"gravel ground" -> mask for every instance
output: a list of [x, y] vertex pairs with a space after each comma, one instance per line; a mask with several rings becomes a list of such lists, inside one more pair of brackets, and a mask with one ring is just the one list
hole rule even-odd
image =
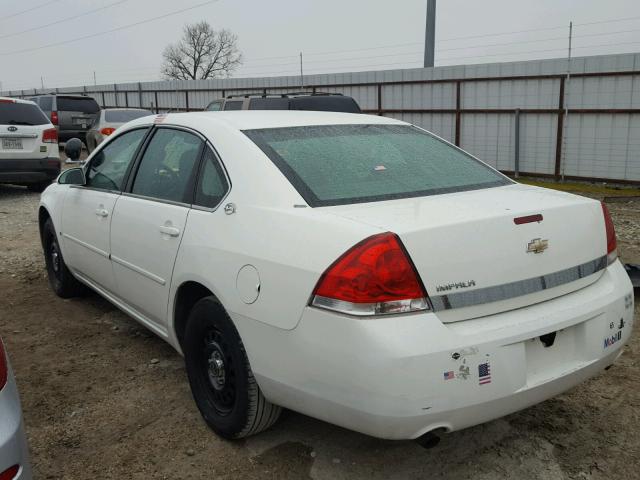
[[[444, 436], [437, 447], [427, 450], [413, 442], [382, 441], [355, 433], [292, 412], [268, 432], [236, 443], [219, 440], [203, 423], [192, 401], [181, 357], [164, 343], [96, 295], [65, 301], [52, 295], [46, 280], [37, 231], [36, 210], [39, 196], [19, 187], [0, 186], [0, 333], [8, 347], [22, 397], [27, 432], [37, 479], [157, 479], [193, 478], [392, 479], [444, 478], [457, 479], [640, 479], [640, 388], [640, 335], [637, 328], [621, 359], [610, 370], [560, 396], [516, 414], [486, 424]], [[640, 201], [610, 203], [618, 234], [622, 259], [640, 264]]]

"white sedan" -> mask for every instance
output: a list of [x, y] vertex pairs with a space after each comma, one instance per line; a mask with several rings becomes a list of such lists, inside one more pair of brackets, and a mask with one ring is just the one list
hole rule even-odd
[[241, 438], [272, 426], [284, 407], [369, 435], [392, 439], [414, 439], [435, 430], [452, 431], [494, 419], [552, 397], [603, 370], [615, 361], [630, 335], [633, 318], [632, 286], [616, 254], [616, 238], [609, 213], [600, 201], [518, 184], [461, 150], [421, 128], [390, 118], [339, 113], [254, 111], [174, 114], [145, 117], [122, 126], [90, 156], [85, 167], [68, 170], [43, 193], [38, 217], [51, 288], [61, 297], [71, 297], [89, 286], [182, 352], [195, 401], [210, 428], [226, 438]]

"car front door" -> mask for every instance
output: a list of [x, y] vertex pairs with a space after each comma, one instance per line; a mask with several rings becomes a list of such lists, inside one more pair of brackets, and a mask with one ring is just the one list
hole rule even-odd
[[157, 127], [138, 163], [135, 174], [126, 191], [117, 202], [111, 225], [111, 257], [119, 296], [148, 320], [151, 327], [161, 331], [165, 330], [168, 298], [174, 264], [193, 199], [196, 174], [204, 143], [199, 135], [190, 131], [169, 127]]
[[148, 128], [140, 128], [120, 135], [107, 145], [91, 159], [85, 171], [87, 180], [85, 186], [70, 186], [65, 196], [61, 226], [65, 261], [73, 270], [103, 289], [111, 292], [115, 291], [113, 271], [110, 258], [110, 228], [114, 207], [120, 195], [125, 179]]

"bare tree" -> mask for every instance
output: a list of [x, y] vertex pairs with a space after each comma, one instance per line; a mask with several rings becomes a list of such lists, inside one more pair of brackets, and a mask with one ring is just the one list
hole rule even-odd
[[188, 80], [205, 79], [229, 76], [242, 62], [242, 56], [237, 47], [237, 35], [227, 30], [216, 31], [205, 20], [197, 23], [185, 25], [182, 38], [179, 42], [167, 46], [163, 53], [162, 74], [169, 79]]

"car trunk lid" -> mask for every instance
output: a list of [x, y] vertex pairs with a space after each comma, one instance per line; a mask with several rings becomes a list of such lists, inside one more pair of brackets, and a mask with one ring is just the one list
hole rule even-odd
[[42, 141], [42, 134], [43, 126], [39, 125], [0, 125], [0, 159], [17, 159], [26, 158], [30, 159], [39, 158], [45, 158], [47, 154], [46, 146], [41, 152]]
[[[606, 264], [606, 240], [601, 205], [594, 200], [551, 190], [515, 184], [507, 186], [472, 191], [380, 202], [329, 207], [322, 209], [327, 212], [398, 234], [405, 246], [442, 321], [446, 322], [478, 317], [537, 303], [577, 290], [596, 280]], [[514, 219], [539, 215], [543, 219], [527, 218], [518, 225]]]

